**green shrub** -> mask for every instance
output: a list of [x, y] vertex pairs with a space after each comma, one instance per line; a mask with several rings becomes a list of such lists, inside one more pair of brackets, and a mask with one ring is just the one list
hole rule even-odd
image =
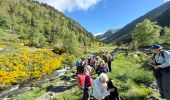
[[76, 57], [74, 55], [63, 53], [62, 56], [64, 58], [63, 63], [65, 65], [69, 65], [69, 67], [73, 67], [75, 65], [76, 61]]
[[123, 82], [126, 82], [128, 79], [128, 77], [126, 73], [119, 73], [116, 77], [116, 79], [118, 79]]
[[137, 54], [130, 53], [127, 55], [123, 54], [125, 53], [119, 53], [117, 57], [112, 63], [113, 67], [113, 72], [108, 74], [114, 81], [113, 81], [115, 86], [117, 86], [120, 93], [120, 97], [121, 95], [122, 99], [131, 100], [143, 100], [147, 96], [153, 93], [154, 94], [156, 94], [156, 92], [154, 92], [146, 87], [147, 86], [151, 84], [154, 80], [154, 78], [152, 74], [149, 70], [145, 70], [143, 66], [144, 62], [146, 61], [148, 57], [145, 53], [141, 53], [140, 55], [135, 55]]
[[13, 43], [19, 42], [18, 35], [14, 34], [12, 34], [5, 32], [5, 30], [0, 29], [0, 41], [9, 42], [15, 42]]
[[152, 90], [147, 88], [148, 87], [142, 86], [138, 86], [140, 87], [134, 86], [133, 86], [131, 90], [127, 92], [126, 97], [127, 98], [129, 99], [127, 100], [142, 100], [146, 99], [146, 97], [150, 95], [155, 93], [156, 92]]
[[145, 70], [141, 69], [134, 71], [132, 77], [131, 75], [132, 80], [138, 84], [143, 84], [147, 85], [151, 84], [154, 80], [154, 79], [153, 75], [149, 72]]

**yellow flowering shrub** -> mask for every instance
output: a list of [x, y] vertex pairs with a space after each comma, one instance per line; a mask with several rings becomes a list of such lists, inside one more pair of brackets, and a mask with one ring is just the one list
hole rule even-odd
[[13, 84], [20, 83], [29, 79], [38, 78], [49, 74], [53, 71], [59, 68], [60, 67], [63, 60], [62, 56], [57, 56], [56, 54], [49, 50], [44, 49], [40, 49], [33, 51], [30, 50], [23, 47], [23, 49], [19, 52], [12, 53], [4, 55], [0, 55], [0, 84]]
[[21, 78], [22, 78], [26, 79], [28, 76], [25, 72], [19, 71], [12, 71], [8, 72], [0, 70], [0, 83], [9, 84], [15, 83]]

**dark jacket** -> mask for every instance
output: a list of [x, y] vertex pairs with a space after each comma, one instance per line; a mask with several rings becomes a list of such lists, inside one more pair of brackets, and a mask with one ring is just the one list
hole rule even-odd
[[108, 89], [113, 89], [114, 87], [115, 91], [113, 92], [111, 92], [109, 96], [105, 97], [105, 100], [120, 100], [120, 99], [117, 87], [114, 86], [110, 78], [109, 81], [107, 83]]
[[101, 73], [107, 73], [108, 71], [108, 70], [107, 66], [103, 67], [102, 67], [99, 65], [96, 70], [96, 72], [99, 76]]

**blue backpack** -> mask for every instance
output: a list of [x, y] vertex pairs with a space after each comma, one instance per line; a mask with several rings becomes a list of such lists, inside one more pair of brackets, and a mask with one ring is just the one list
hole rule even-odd
[[76, 63], [76, 67], [81, 67], [82, 65], [82, 61], [78, 60]]

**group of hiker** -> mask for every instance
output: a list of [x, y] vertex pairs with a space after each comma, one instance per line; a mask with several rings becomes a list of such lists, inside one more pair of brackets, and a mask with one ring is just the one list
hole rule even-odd
[[113, 84], [111, 80], [112, 79], [108, 79], [107, 73], [112, 71], [111, 63], [115, 56], [115, 54], [110, 52], [99, 52], [101, 53], [96, 53], [87, 57], [88, 58], [82, 58], [77, 61], [76, 65], [77, 69], [77, 74], [76, 72], [77, 77], [77, 81], [78, 85], [82, 90], [83, 88], [83, 100], [89, 100], [90, 98], [90, 91], [92, 88], [92, 73], [95, 74], [99, 75], [98, 76], [94, 81], [94, 86], [92, 95], [94, 99], [95, 100], [120, 100], [119, 96], [117, 89]]
[[[109, 80], [107, 74], [108, 72], [112, 72], [112, 67], [111, 63], [114, 58], [115, 54], [113, 53], [106, 52], [104, 53], [93, 54], [93, 55], [86, 58], [81, 58], [81, 59], [77, 61], [76, 65], [77, 69], [77, 74], [76, 72], [77, 78], [78, 86], [83, 89], [83, 100], [89, 100], [90, 96], [90, 90], [92, 89], [92, 85], [93, 85], [93, 86], [92, 95], [94, 100], [120, 100], [119, 94], [117, 89], [113, 84], [110, 78]], [[166, 100], [170, 100], [170, 52], [162, 49], [162, 46], [155, 44], [156, 45], [152, 45], [150, 49], [153, 55], [149, 61], [148, 62], [148, 63], [151, 67], [153, 70], [153, 74], [155, 77], [157, 84], [158, 89], [161, 96], [163, 98]], [[94, 73], [98, 75], [98, 77], [94, 80], [93, 84], [92, 83], [92, 72], [94, 75]]]

